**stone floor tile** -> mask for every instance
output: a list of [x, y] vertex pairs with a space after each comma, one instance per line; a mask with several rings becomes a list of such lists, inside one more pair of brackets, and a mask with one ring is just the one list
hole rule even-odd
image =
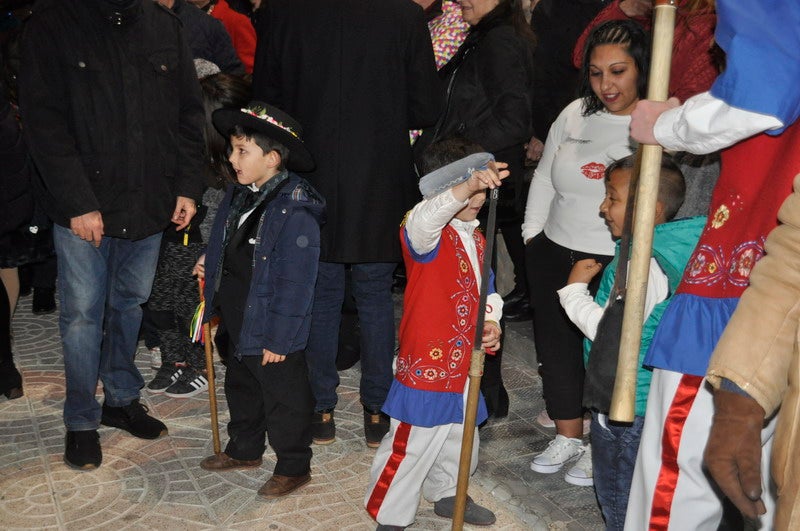
[[[30, 297], [22, 298], [14, 321], [15, 351], [25, 382], [25, 398], [13, 401], [0, 400], [0, 528], [73, 529], [179, 529], [373, 530], [376, 525], [362, 506], [374, 452], [364, 445], [358, 366], [340, 373], [339, 401], [336, 409], [337, 443], [313, 447], [312, 481], [298, 492], [277, 500], [264, 500], [255, 493], [274, 470], [275, 456], [269, 448], [259, 469], [218, 473], [201, 470], [198, 463], [213, 452], [207, 392], [185, 400], [143, 393], [142, 402], [169, 427], [169, 436], [154, 440], [141, 440], [115, 428], [100, 427], [104, 459], [101, 468], [88, 472], [75, 471], [63, 463], [64, 428], [62, 418], [64, 394], [63, 361], [57, 327], [57, 314], [36, 317], [30, 314]], [[512, 407], [506, 419], [493, 419], [482, 429], [479, 468], [470, 483], [470, 496], [497, 513], [498, 521], [491, 529], [510, 530], [576, 529], [585, 530], [603, 529], [591, 490], [567, 485], [559, 473], [547, 478], [528, 469], [531, 456], [542, 449], [554, 434], [531, 421], [543, 406], [529, 324], [513, 323], [507, 328], [504, 373]], [[431, 504], [422, 499], [413, 530], [449, 530], [451, 522], [435, 515]], [[223, 391], [225, 367], [216, 364], [220, 435], [223, 448], [227, 440], [225, 427], [229, 417]], [[142, 358], [136, 362], [147, 383], [155, 373]], [[99, 384], [97, 399], [102, 403], [102, 388]]]

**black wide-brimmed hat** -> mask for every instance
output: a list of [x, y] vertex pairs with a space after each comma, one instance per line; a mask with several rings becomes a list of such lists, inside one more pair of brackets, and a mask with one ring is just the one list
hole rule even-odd
[[244, 109], [219, 109], [213, 112], [212, 119], [214, 126], [223, 136], [228, 137], [236, 125], [257, 131], [283, 144], [289, 151], [288, 160], [283, 162], [289, 170], [302, 172], [314, 170], [315, 164], [314, 159], [302, 140], [302, 126], [293, 118], [278, 108], [262, 102], [252, 101]]

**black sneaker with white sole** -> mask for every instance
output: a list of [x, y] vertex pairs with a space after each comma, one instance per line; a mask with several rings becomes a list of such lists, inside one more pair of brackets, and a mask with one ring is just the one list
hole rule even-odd
[[208, 388], [208, 380], [204, 374], [190, 367], [186, 367], [174, 383], [171, 384], [164, 392], [165, 396], [176, 398], [186, 398], [194, 396], [207, 390]]
[[163, 365], [158, 370], [152, 381], [146, 386], [148, 391], [152, 394], [162, 394], [170, 386], [176, 382], [183, 372], [184, 369], [173, 365]]

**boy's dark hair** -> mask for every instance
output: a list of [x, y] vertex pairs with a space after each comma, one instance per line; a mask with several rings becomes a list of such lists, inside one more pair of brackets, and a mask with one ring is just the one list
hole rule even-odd
[[[666, 221], [672, 220], [683, 203], [685, 198], [685, 180], [681, 170], [671, 157], [667, 154], [663, 154], [661, 164], [658, 194], [657, 201], [663, 204], [664, 210], [664, 217]], [[632, 170], [635, 163], [635, 155], [630, 155], [614, 162], [607, 167], [605, 171], [605, 180], [608, 181], [612, 173], [617, 170], [624, 169]], [[635, 191], [629, 189], [629, 194]]]
[[229, 133], [229, 136], [240, 138], [245, 138], [252, 141], [263, 150], [264, 154], [275, 151], [279, 154], [281, 161], [278, 170], [282, 171], [289, 156], [289, 150], [281, 143], [261, 132], [250, 128], [239, 125], [235, 125]]
[[423, 152], [421, 159], [421, 170], [424, 175], [432, 172], [440, 168], [474, 153], [479, 153], [484, 151], [481, 146], [460, 136], [453, 136], [435, 142], [429, 145]]
[[612, 20], [602, 24], [594, 29], [590, 34], [585, 45], [580, 73], [579, 96], [583, 99], [584, 105], [583, 115], [588, 116], [603, 109], [604, 105], [591, 88], [589, 66], [593, 50], [598, 46], [606, 44], [624, 45], [628, 54], [632, 57], [638, 73], [637, 84], [639, 98], [644, 98], [645, 94], [650, 57], [650, 39], [648, 35], [639, 24], [630, 20]]

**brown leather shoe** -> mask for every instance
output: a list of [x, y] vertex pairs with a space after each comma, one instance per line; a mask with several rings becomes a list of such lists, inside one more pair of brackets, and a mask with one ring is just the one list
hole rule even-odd
[[294, 477], [274, 474], [258, 491], [258, 495], [267, 498], [277, 498], [288, 494], [308, 483], [311, 479], [310, 472], [302, 476]]
[[219, 472], [237, 469], [241, 469], [256, 468], [261, 466], [262, 462], [261, 458], [254, 460], [239, 460], [233, 458], [222, 452], [208, 457], [201, 461], [200, 466], [203, 470], [215, 471]]

